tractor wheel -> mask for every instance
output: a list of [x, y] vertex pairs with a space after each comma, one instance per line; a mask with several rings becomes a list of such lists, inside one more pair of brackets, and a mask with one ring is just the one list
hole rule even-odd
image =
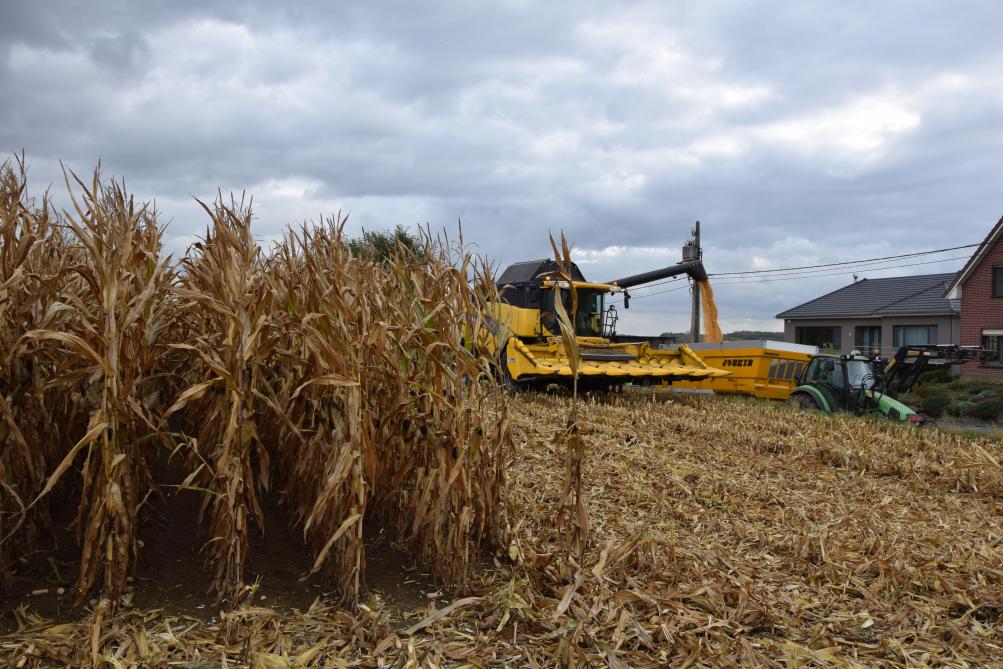
[[819, 410], [820, 408], [816, 400], [805, 392], [800, 392], [792, 395], [787, 402], [788, 406], [795, 408], [812, 411]]

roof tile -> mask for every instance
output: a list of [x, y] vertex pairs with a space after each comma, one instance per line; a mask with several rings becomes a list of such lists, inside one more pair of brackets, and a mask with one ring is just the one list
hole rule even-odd
[[803, 318], [850, 317], [920, 314], [958, 314], [959, 308], [957, 301], [945, 299], [944, 294], [946, 288], [955, 277], [955, 273], [933, 274], [860, 280], [830, 293], [780, 313], [775, 317], [784, 319]]

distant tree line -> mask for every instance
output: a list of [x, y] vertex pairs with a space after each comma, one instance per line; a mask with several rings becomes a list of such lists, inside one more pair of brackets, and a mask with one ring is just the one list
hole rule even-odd
[[[784, 332], [740, 330], [724, 334], [724, 341], [730, 341], [767, 340], [783, 341], [784, 337]], [[674, 337], [678, 343], [691, 343], [692, 339], [689, 332], [662, 332], [661, 337]]]

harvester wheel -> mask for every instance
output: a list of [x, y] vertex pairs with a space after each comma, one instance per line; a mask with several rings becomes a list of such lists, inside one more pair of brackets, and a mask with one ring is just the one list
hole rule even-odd
[[792, 394], [788, 401], [788, 406], [812, 411], [821, 409], [816, 401], [816, 400], [809, 395], [803, 392]]
[[497, 374], [499, 384], [510, 394], [514, 394], [518, 392], [522, 389], [512, 376], [508, 367], [507, 342], [500, 347], [496, 361], [498, 370]]

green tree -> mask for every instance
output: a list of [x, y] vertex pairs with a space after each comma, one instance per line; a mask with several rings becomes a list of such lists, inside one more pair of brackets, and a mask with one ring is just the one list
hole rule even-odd
[[372, 231], [363, 231], [361, 237], [349, 239], [348, 246], [354, 256], [375, 260], [386, 260], [399, 245], [409, 254], [416, 256], [423, 254], [424, 245], [419, 237], [409, 232], [401, 225], [397, 225], [394, 230]]

